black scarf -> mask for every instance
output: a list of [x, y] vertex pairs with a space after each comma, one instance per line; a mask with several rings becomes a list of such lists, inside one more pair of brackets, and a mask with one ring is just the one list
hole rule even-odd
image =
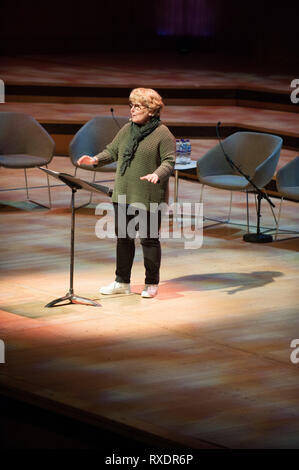
[[133, 159], [138, 146], [140, 141], [144, 139], [148, 135], [156, 129], [161, 123], [160, 118], [158, 117], [153, 117], [147, 122], [141, 126], [132, 122], [130, 128], [130, 134], [128, 143], [123, 155], [123, 161], [121, 165], [120, 171], [121, 175], [123, 175]]

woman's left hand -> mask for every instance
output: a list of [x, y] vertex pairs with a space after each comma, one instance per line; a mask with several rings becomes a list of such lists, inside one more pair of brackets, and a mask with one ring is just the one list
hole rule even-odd
[[153, 173], [152, 174], [148, 174], [142, 177], [139, 178], [142, 180], [146, 180], [152, 183], [156, 184], [159, 180], [159, 178], [157, 174]]

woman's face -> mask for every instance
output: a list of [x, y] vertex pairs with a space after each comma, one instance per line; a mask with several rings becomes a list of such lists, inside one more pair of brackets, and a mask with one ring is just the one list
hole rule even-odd
[[136, 124], [145, 124], [151, 117], [151, 115], [149, 109], [143, 105], [139, 103], [130, 103], [131, 121], [135, 123]]

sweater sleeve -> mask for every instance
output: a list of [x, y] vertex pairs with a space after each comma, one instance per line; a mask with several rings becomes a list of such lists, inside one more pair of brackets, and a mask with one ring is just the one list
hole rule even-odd
[[118, 160], [119, 148], [119, 144], [128, 126], [128, 124], [126, 124], [120, 129], [110, 144], [108, 144], [104, 150], [98, 154], [94, 156], [97, 160], [97, 166], [94, 168], [97, 168], [116, 161]]
[[160, 181], [162, 181], [169, 178], [173, 171], [175, 163], [175, 138], [167, 127], [165, 134], [161, 140], [160, 145], [160, 154], [161, 162], [160, 166], [156, 169], [154, 173], [158, 176]]

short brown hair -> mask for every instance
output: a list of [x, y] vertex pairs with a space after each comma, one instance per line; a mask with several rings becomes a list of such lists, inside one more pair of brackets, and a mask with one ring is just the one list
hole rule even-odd
[[136, 88], [131, 91], [129, 98], [130, 102], [135, 103], [135, 104], [139, 103], [148, 108], [150, 112], [154, 115], [159, 116], [160, 113], [164, 105], [162, 98], [155, 90], [147, 88]]

